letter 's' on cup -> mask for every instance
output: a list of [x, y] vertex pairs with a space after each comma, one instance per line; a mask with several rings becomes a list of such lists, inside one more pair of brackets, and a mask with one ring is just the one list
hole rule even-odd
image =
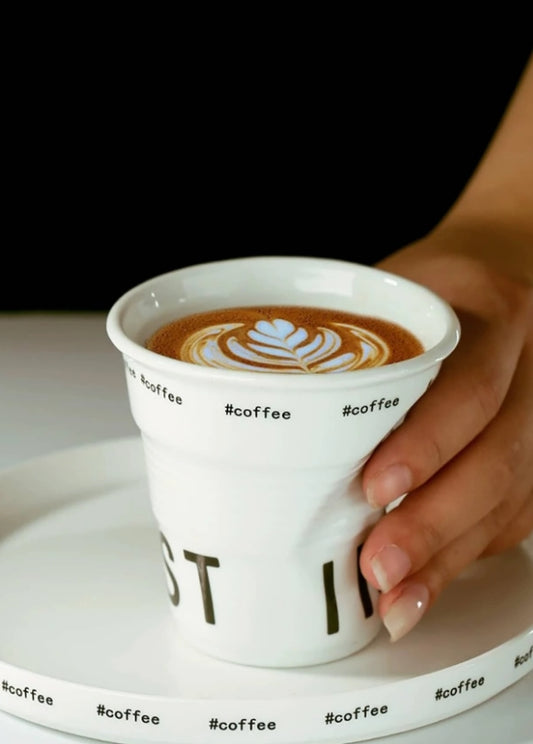
[[[427, 289], [377, 269], [335, 260], [298, 257], [250, 257], [192, 266], [152, 278], [126, 293], [112, 307], [107, 318], [107, 334], [123, 356], [132, 415], [142, 435], [152, 509], [161, 533], [162, 565], [168, 583], [169, 607], [175, 616], [177, 637], [209, 655], [239, 663], [266, 666], [297, 666], [329, 662], [360, 650], [375, 638], [381, 626], [376, 606], [377, 592], [367, 585], [359, 570], [359, 553], [366, 535], [380, 515], [368, 506], [361, 491], [359, 473], [375, 447], [396, 427], [437, 376], [442, 361], [454, 350], [459, 338], [459, 322], [450, 307]], [[334, 374], [293, 374], [219, 369], [183, 362], [149, 351], [144, 344], [156, 329], [178, 317], [218, 308], [269, 304], [323, 307], [382, 318], [406, 327], [423, 343], [424, 353], [394, 364]]]

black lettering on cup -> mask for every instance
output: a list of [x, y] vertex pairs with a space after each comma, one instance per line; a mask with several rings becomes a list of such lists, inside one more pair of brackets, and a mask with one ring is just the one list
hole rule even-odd
[[[180, 599], [180, 595], [178, 585], [175, 577], [165, 555], [165, 551], [163, 551], [163, 556], [167, 573], [173, 588], [169, 594], [171, 601], [174, 606], [178, 606]], [[169, 560], [173, 563], [174, 559], [173, 553], [169, 543], [164, 534], [160, 532], [161, 541], [168, 555]]]
[[340, 628], [338, 610], [334, 584], [334, 562], [331, 561], [323, 564], [323, 577], [326, 606], [327, 624], [327, 631], [328, 635], [338, 633]]
[[360, 569], [360, 554], [364, 544], [360, 544], [357, 549], [357, 571], [359, 588], [359, 592], [364, 612], [365, 618], [371, 617], [374, 613], [374, 609], [367, 582]]
[[183, 550], [185, 559], [196, 564], [201, 588], [203, 603], [205, 621], [210, 624], [215, 624], [215, 614], [207, 566], [219, 567], [220, 565], [218, 558], [200, 555], [191, 551]]
[[[323, 564], [323, 579], [326, 608], [327, 626], [327, 631], [328, 635], [337, 633], [340, 629], [340, 623], [334, 581], [334, 562], [330, 561]], [[362, 573], [360, 567], [360, 555], [363, 545], [362, 543], [357, 549], [357, 571], [359, 595], [365, 618], [371, 617], [374, 613], [374, 609], [367, 582]]]

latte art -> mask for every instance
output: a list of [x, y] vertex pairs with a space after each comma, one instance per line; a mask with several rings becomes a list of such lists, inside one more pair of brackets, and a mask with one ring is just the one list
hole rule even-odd
[[147, 341], [147, 348], [158, 353], [190, 363], [219, 369], [268, 373], [309, 374], [336, 373], [381, 366], [415, 356], [423, 352], [422, 346], [414, 336], [404, 329], [390, 322], [335, 310], [290, 306], [228, 308], [184, 317], [162, 327]]
[[[263, 372], [308, 373], [340, 372], [386, 364], [389, 353], [387, 345], [376, 335], [352, 325], [335, 323], [323, 327], [311, 328], [296, 325], [280, 316], [270, 321], [262, 320], [253, 324], [241, 323], [220, 324], [204, 328], [193, 334], [183, 343], [179, 354], [182, 360], [206, 366], [238, 370], [253, 370]], [[352, 334], [356, 343], [345, 344], [341, 328]]]

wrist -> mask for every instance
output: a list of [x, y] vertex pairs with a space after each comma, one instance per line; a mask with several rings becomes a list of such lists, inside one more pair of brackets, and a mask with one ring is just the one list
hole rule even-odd
[[428, 240], [442, 251], [453, 253], [482, 263], [491, 269], [520, 282], [533, 287], [533, 229], [529, 231], [523, 227], [497, 220], [490, 216], [483, 218], [451, 213], [428, 235]]
[[458, 310], [471, 314], [503, 319], [512, 317], [533, 305], [533, 267], [532, 263], [533, 241], [522, 234], [496, 226], [487, 222], [450, 221], [442, 223], [425, 237], [392, 254], [377, 265], [382, 268], [427, 286], [445, 299]]

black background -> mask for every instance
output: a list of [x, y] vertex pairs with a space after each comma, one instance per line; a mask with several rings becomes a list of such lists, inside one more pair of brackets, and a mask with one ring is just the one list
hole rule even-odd
[[517, 39], [503, 50], [493, 38], [436, 39], [430, 35], [422, 44], [355, 53], [331, 42], [324, 50], [317, 43], [300, 45], [298, 55], [270, 47], [267, 54], [253, 54], [253, 37], [248, 50], [224, 48], [209, 57], [188, 58], [160, 76], [157, 63], [99, 66], [81, 64], [67, 74], [63, 60], [56, 60], [62, 75], [53, 75], [54, 63], [30, 69], [24, 94], [10, 112], [12, 169], [8, 173], [0, 310], [107, 310], [123, 291], [151, 276], [191, 263], [251, 254], [318, 255], [371, 263], [424, 234], [441, 218], [460, 192], [492, 136], [529, 54], [529, 46]]

